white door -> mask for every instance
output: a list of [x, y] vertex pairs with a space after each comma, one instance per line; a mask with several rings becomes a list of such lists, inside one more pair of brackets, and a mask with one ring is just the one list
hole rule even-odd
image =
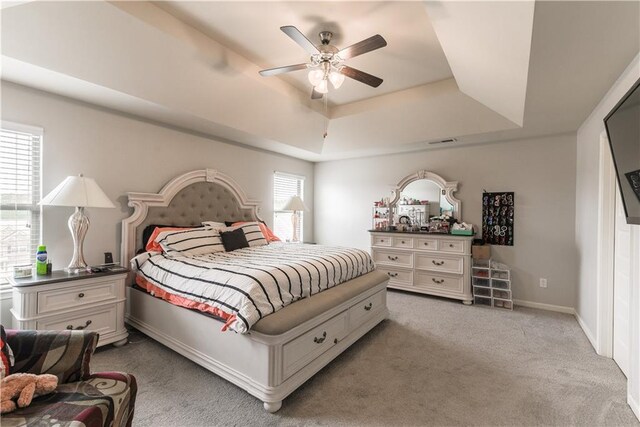
[[630, 316], [629, 312], [631, 269], [630, 254], [631, 250], [630, 227], [626, 222], [626, 218], [619, 191], [617, 184], [616, 187], [615, 243], [614, 280], [614, 320], [613, 343], [613, 358], [616, 362], [624, 374], [628, 377], [629, 364]]

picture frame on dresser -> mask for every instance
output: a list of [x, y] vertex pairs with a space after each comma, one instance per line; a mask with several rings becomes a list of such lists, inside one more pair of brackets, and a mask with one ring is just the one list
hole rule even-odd
[[[389, 276], [388, 288], [461, 300], [466, 305], [472, 304], [473, 300], [471, 281], [471, 249], [473, 236], [452, 235], [447, 233], [432, 233], [420, 231], [370, 230], [371, 240], [371, 253], [378, 268]], [[459, 183], [448, 181], [431, 171], [421, 170], [402, 179], [394, 191], [394, 196], [390, 203], [390, 209], [394, 210], [396, 204], [403, 197], [416, 198], [420, 200], [429, 200], [429, 204], [439, 211], [432, 210], [431, 213], [451, 212], [453, 218], [460, 221], [462, 204], [454, 195]], [[423, 194], [415, 194], [421, 190]]]

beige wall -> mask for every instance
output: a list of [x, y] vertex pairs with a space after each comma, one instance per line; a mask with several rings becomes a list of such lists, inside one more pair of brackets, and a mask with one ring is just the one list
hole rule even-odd
[[[514, 191], [516, 199], [515, 245], [511, 247], [493, 246], [494, 258], [513, 267], [514, 298], [541, 303], [570, 307], [574, 307], [576, 280], [576, 251], [574, 241], [575, 178], [575, 134], [466, 147], [434, 150], [405, 154], [318, 163], [315, 172], [315, 236], [318, 243], [356, 246], [364, 249], [369, 248], [369, 236], [366, 230], [371, 227], [371, 210], [372, 202], [388, 195], [393, 186], [404, 177], [421, 169], [427, 169], [440, 175], [446, 179], [459, 181], [459, 191], [455, 194], [462, 202], [463, 220], [478, 226], [481, 222], [481, 191]], [[540, 277], [548, 278], [548, 289], [539, 288]]]
[[[111, 251], [117, 261], [120, 253], [120, 221], [133, 211], [126, 204], [125, 193], [129, 191], [156, 192], [172, 178], [182, 173], [201, 168], [217, 169], [234, 178], [251, 198], [261, 202], [263, 220], [272, 225], [272, 175], [275, 170], [293, 173], [305, 176], [305, 199], [313, 210], [313, 164], [309, 162], [217, 141], [149, 123], [43, 92], [4, 82], [2, 86], [2, 119], [44, 128], [43, 159], [43, 194], [47, 194], [68, 175], [82, 173], [95, 179], [116, 205], [116, 209], [88, 209], [91, 225], [85, 241], [85, 256], [89, 264], [103, 263], [103, 252]], [[72, 241], [66, 222], [74, 208], [43, 207], [43, 240], [56, 269], [66, 267], [72, 255]], [[313, 213], [305, 214], [305, 236], [313, 239]]]

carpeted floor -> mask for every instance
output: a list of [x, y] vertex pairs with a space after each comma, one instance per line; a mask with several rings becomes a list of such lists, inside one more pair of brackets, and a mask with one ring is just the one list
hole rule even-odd
[[390, 318], [382, 323], [286, 399], [281, 410], [274, 414], [263, 411], [262, 402], [138, 332], [131, 335], [131, 343], [119, 349], [108, 346], [97, 351], [92, 362], [92, 370], [122, 370], [136, 375], [139, 385], [134, 426], [275, 425], [368, 425], [586, 425], [640, 426], [626, 402], [626, 379], [613, 361], [596, 355], [574, 318], [569, 315], [516, 307], [514, 312], [464, 306], [458, 302], [389, 291]]

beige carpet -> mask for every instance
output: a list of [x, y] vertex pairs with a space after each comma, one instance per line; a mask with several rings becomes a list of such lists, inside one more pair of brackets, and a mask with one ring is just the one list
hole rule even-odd
[[626, 379], [613, 361], [596, 355], [574, 318], [567, 315], [517, 307], [513, 312], [466, 306], [456, 302], [389, 291], [390, 317], [286, 399], [281, 410], [275, 414], [267, 414], [259, 401], [245, 392], [139, 333], [132, 334], [130, 344], [118, 349], [111, 346], [98, 350], [92, 362], [92, 370], [124, 370], [137, 376], [139, 386], [134, 426], [260, 425], [509, 425], [607, 425], [640, 425], [626, 403]]

